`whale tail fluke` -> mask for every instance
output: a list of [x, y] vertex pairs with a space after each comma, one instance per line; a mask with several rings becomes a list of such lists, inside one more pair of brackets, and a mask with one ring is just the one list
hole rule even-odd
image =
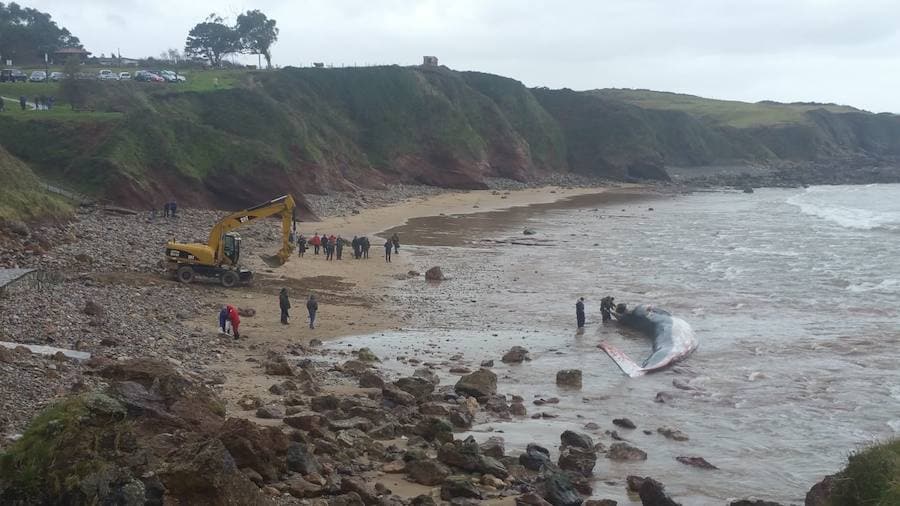
[[645, 372], [642, 367], [629, 358], [624, 352], [612, 345], [606, 342], [602, 342], [598, 346], [606, 352], [607, 354], [626, 375], [632, 378], [642, 376]]

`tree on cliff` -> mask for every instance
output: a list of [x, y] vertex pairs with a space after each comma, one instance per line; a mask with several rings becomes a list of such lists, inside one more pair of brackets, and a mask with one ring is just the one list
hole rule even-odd
[[272, 67], [271, 60], [271, 46], [277, 41], [279, 30], [276, 26], [276, 20], [267, 18], [265, 14], [258, 10], [248, 10], [245, 14], [241, 14], [237, 17], [236, 30], [240, 37], [241, 44], [243, 51], [252, 54], [263, 55], [266, 60], [268, 69]]
[[187, 37], [185, 48], [185, 55], [196, 57], [207, 60], [214, 67], [220, 66], [223, 57], [237, 52], [241, 49], [240, 36], [234, 28], [224, 24], [223, 18], [213, 13], [208, 16], [205, 21], [198, 24], [192, 28]]
[[64, 76], [60, 86], [60, 97], [63, 101], [68, 102], [73, 110], [81, 108], [86, 102], [88, 91], [88, 81], [79, 79], [78, 80], [77, 75], [80, 69], [80, 64], [77, 57], [69, 57], [66, 62], [63, 71]]
[[60, 28], [49, 14], [28, 7], [24, 8], [14, 2], [5, 5], [0, 1], [0, 63], [4, 64], [7, 59], [14, 60], [14, 64], [31, 63], [42, 61], [44, 53], [51, 53], [63, 47], [81, 47], [79, 39], [71, 34], [66, 28]]

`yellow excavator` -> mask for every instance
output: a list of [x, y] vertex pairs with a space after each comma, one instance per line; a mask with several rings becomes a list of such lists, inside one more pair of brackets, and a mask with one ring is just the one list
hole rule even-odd
[[241, 237], [233, 230], [256, 220], [278, 214], [282, 216], [282, 247], [275, 256], [266, 259], [267, 263], [280, 265], [289, 260], [293, 247], [290, 240], [290, 233], [295, 224], [294, 214], [295, 202], [291, 195], [286, 195], [253, 207], [233, 213], [216, 223], [209, 235], [208, 244], [196, 243], [179, 243], [173, 240], [166, 244], [165, 253], [167, 270], [175, 275], [176, 280], [185, 283], [191, 283], [197, 275], [217, 279], [224, 287], [232, 287], [240, 283], [250, 282], [253, 272], [240, 266]]

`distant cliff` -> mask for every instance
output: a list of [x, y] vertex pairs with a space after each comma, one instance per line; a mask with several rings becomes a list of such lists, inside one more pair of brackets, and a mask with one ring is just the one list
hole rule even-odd
[[248, 73], [225, 87], [159, 87], [138, 83], [94, 83], [85, 107], [92, 112], [51, 115], [0, 115], [0, 143], [42, 177], [92, 195], [135, 206], [174, 196], [199, 205], [235, 207], [283, 193], [320, 193], [403, 181], [457, 188], [483, 188], [486, 177], [503, 177], [529, 181], [551, 172], [571, 172], [615, 179], [668, 179], [665, 168], [747, 164], [826, 163], [839, 159], [862, 160], [864, 164], [900, 165], [900, 116], [873, 114], [848, 107], [820, 104], [741, 103], [641, 90], [603, 90], [585, 91], [529, 89], [517, 81], [493, 75], [436, 68], [393, 66], [339, 69], [293, 69]]

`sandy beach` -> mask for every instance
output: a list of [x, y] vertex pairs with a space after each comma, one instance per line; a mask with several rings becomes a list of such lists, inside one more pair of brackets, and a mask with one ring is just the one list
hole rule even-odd
[[[552, 202], [581, 195], [604, 193], [612, 189], [604, 187], [586, 188], [545, 187], [505, 192], [486, 190], [449, 193], [413, 199], [388, 206], [363, 210], [358, 214], [330, 217], [318, 222], [300, 223], [297, 229], [309, 238], [315, 233], [340, 234], [344, 239], [365, 235], [373, 239], [369, 260], [353, 260], [351, 248], [345, 248], [342, 261], [326, 261], [324, 254], [314, 255], [310, 249], [303, 258], [295, 257], [281, 267], [271, 268], [257, 257], [250, 260], [249, 267], [258, 273], [257, 290], [243, 292], [218, 290], [207, 297], [206, 304], [213, 307], [224, 302], [257, 310], [254, 317], [241, 319], [242, 340], [228, 345], [219, 363], [212, 366], [227, 378], [221, 395], [231, 404], [247, 396], [256, 396], [266, 402], [277, 398], [267, 390], [274, 380], [259, 367], [268, 352], [284, 353], [293, 345], [308, 345], [314, 338], [322, 341], [403, 327], [406, 318], [400, 308], [391, 306], [386, 295], [400, 277], [406, 276], [412, 266], [401, 242], [400, 253], [392, 256], [392, 263], [385, 262], [383, 243], [375, 234], [403, 224], [413, 218], [478, 213]], [[277, 294], [281, 287], [288, 288], [291, 298], [291, 323], [287, 326], [280, 324]], [[309, 293], [315, 293], [320, 303], [315, 330], [309, 329], [305, 303]], [[193, 321], [194, 326], [212, 329], [216, 318], [214, 314], [206, 318]], [[235, 416], [252, 416], [254, 412], [234, 412]]]

